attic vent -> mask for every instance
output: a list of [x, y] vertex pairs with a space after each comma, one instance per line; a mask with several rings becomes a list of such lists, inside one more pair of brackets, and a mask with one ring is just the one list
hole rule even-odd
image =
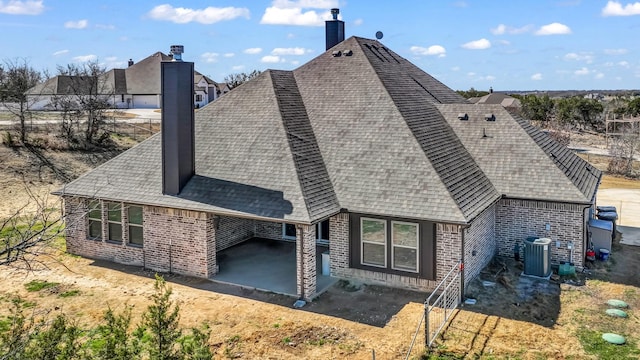
[[468, 120], [468, 114], [466, 113], [459, 113], [457, 116], [458, 119], [461, 120]]
[[352, 50], [346, 50], [342, 53], [346, 56], [352, 56], [353, 52]]
[[486, 121], [495, 121], [496, 119], [494, 114], [492, 113], [488, 113], [490, 114], [485, 114], [484, 116]]
[[340, 57], [342, 54], [342, 52], [338, 50], [334, 51], [332, 53], [333, 58], [334, 57]]

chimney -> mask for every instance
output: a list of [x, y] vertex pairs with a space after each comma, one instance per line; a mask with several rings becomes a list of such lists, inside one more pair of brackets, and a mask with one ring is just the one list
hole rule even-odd
[[345, 40], [345, 35], [344, 28], [345, 30], [345, 25], [344, 21], [338, 20], [339, 8], [332, 8], [331, 12], [333, 19], [325, 22], [326, 26], [326, 50], [328, 50], [336, 45], [341, 42]]
[[170, 50], [173, 55], [173, 62], [161, 62], [161, 85], [162, 107], [161, 111], [162, 119], [161, 125], [162, 147], [162, 172], [163, 194], [177, 196], [195, 172], [193, 87], [194, 71], [194, 62], [182, 62], [183, 45], [173, 45]]
[[134, 63], [135, 62], [131, 59], [129, 59], [128, 62], [128, 67], [132, 66]]
[[490, 87], [489, 92], [491, 95], [493, 93], [493, 89], [494, 88]]

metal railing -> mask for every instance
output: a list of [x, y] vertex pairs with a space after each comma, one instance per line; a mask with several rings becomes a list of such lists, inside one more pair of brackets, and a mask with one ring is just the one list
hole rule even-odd
[[454, 311], [461, 302], [461, 275], [462, 265], [459, 261], [445, 276], [425, 302], [425, 337], [426, 345], [430, 347], [447, 322], [454, 313]]
[[[457, 262], [436, 287], [424, 303], [425, 309], [420, 318], [407, 353], [404, 360], [408, 360], [412, 354], [419, 334], [425, 334], [425, 346], [430, 347], [435, 339], [449, 319], [460, 302], [461, 290], [461, 280], [462, 262]], [[424, 332], [420, 331], [424, 323], [425, 328]]]

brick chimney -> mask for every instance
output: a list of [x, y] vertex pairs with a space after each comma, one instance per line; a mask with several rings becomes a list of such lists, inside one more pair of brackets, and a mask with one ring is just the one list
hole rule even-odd
[[328, 50], [336, 45], [341, 42], [345, 40], [345, 25], [344, 21], [338, 20], [339, 8], [332, 8], [331, 12], [333, 19], [325, 21], [326, 35], [326, 50]]
[[162, 122], [162, 172], [163, 194], [170, 195], [178, 195], [186, 184], [195, 173], [194, 118], [193, 90], [194, 68], [194, 62], [182, 62], [183, 47], [179, 45], [173, 45], [170, 50], [173, 55], [173, 62], [161, 62]]

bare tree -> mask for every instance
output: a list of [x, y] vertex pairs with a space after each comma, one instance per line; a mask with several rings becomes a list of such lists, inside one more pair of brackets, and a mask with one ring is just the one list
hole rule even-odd
[[260, 75], [261, 71], [257, 70], [253, 70], [252, 72], [248, 73], [235, 73], [228, 75], [224, 78], [224, 81], [228, 86], [231, 90], [235, 88], [243, 83], [248, 81]]
[[[112, 107], [109, 101], [114, 92], [114, 86], [108, 82], [105, 75], [106, 71], [97, 61], [92, 61], [81, 64], [83, 65], [70, 64], [65, 67], [58, 67], [58, 71], [59, 75], [68, 77], [68, 89], [64, 90], [67, 95], [58, 95], [57, 100], [58, 104], [63, 104], [66, 110], [82, 114], [81, 116], [86, 118], [86, 127], [84, 133], [84, 139], [87, 144], [103, 141], [107, 134], [103, 130], [105, 124], [107, 119], [107, 110]], [[69, 126], [69, 123], [63, 123], [63, 126]]]
[[27, 96], [27, 91], [37, 85], [46, 76], [41, 72], [36, 70], [30, 66], [27, 60], [23, 59], [17, 59], [13, 60], [5, 60], [2, 66], [0, 64], [0, 100], [6, 109], [19, 119], [20, 140], [23, 144], [27, 142], [27, 134], [26, 124], [28, 119], [31, 119], [32, 113], [30, 108], [32, 100]]
[[25, 183], [25, 188], [30, 198], [29, 202], [19, 207], [8, 217], [0, 220], [0, 265], [21, 265], [30, 270], [37, 262], [37, 256], [45, 252], [46, 248], [62, 235], [64, 230], [63, 218], [59, 209], [52, 208], [47, 197], [39, 197], [32, 193]]
[[622, 135], [615, 139], [609, 150], [611, 157], [608, 166], [608, 171], [614, 173], [626, 176], [633, 176], [633, 162], [640, 145], [640, 135], [639, 130], [628, 126], [624, 128]]

